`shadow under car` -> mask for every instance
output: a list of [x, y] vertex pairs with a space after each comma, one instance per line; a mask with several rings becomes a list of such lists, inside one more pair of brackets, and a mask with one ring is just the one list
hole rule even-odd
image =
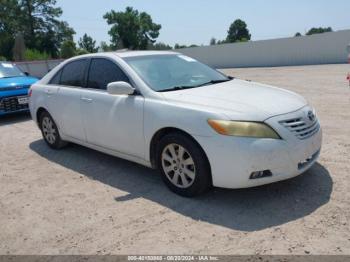
[[317, 163], [308, 171], [302, 175], [289, 180], [254, 188], [229, 190], [215, 188], [206, 194], [196, 198], [184, 198], [170, 192], [164, 184], [156, 171], [125, 160], [111, 156], [74, 144], [61, 151], [50, 150], [42, 139], [30, 143], [31, 150], [50, 161], [63, 166], [85, 176], [129, 193], [124, 196], [115, 198], [116, 201], [127, 201], [140, 197], [148, 199], [190, 218], [242, 231], [255, 231], [279, 225], [307, 216], [329, 201], [332, 192], [333, 182], [329, 173], [325, 167]]

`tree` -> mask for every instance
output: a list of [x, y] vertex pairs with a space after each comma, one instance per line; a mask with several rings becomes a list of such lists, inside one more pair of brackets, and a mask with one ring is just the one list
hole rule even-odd
[[216, 45], [216, 41], [217, 42], [215, 38], [213, 38], [215, 37], [211, 38], [210, 43], [210, 45]]
[[321, 27], [317, 28], [312, 28], [305, 34], [308, 35], [319, 34], [327, 32], [333, 32], [333, 31], [331, 27], [324, 28]]
[[173, 48], [169, 45], [161, 42], [157, 43], [154, 44], [152, 43], [149, 44], [147, 49], [152, 50], [170, 50]]
[[6, 57], [6, 60], [12, 60], [13, 56], [13, 48], [16, 34], [21, 31], [16, 30], [18, 27], [18, 18], [20, 14], [20, 9], [18, 5], [18, 0], [1, 0], [0, 9], [0, 56]]
[[100, 44], [100, 45], [99, 49], [104, 52], [109, 52], [114, 50], [113, 47], [112, 47], [108, 44], [105, 42], [103, 40]]
[[216, 44], [219, 45], [229, 43], [225, 40], [218, 40]]
[[295, 35], [295, 37], [299, 37], [302, 36], [300, 32], [297, 32]]
[[239, 19], [238, 19], [234, 21], [230, 26], [226, 40], [229, 44], [230, 43], [245, 41], [249, 41], [251, 38], [251, 36], [247, 27], [247, 24], [243, 21]]
[[20, 33], [16, 35], [15, 40], [14, 46], [13, 49], [13, 56], [15, 61], [23, 61], [25, 58], [25, 51], [26, 51], [23, 35]]
[[57, 54], [62, 42], [74, 39], [73, 38], [74, 30], [68, 26], [66, 22], [59, 21], [57, 18], [62, 15], [62, 9], [56, 6], [56, 0], [20, 0], [18, 1], [21, 11], [21, 20], [22, 28], [26, 41], [26, 45], [30, 48], [36, 49], [42, 52], [46, 52], [55, 57]]
[[72, 40], [75, 33], [73, 29], [69, 27], [67, 23], [58, 20], [62, 13], [61, 8], [55, 7], [56, 0], [1, 0], [0, 9], [0, 15], [1, 19], [0, 24], [0, 52], [10, 58], [12, 58], [12, 54], [8, 50], [8, 46], [14, 43], [14, 38], [19, 33], [23, 33], [26, 47], [37, 50], [44, 53], [45, 52], [54, 57], [58, 56], [60, 47], [63, 41]]
[[89, 53], [95, 53], [97, 52], [99, 48], [97, 47], [96, 46], [96, 41], [92, 39], [93, 38], [89, 36], [85, 33], [82, 38], [81, 37], [78, 43], [78, 44], [81, 49], [85, 50]]
[[174, 49], [180, 49], [187, 48], [187, 46], [185, 45], [181, 45], [177, 43], [176, 43], [174, 47]]
[[75, 56], [77, 53], [76, 45], [73, 40], [68, 40], [64, 42], [63, 42], [61, 47], [60, 54], [61, 58], [67, 59], [68, 58]]
[[159, 35], [159, 31], [161, 28], [160, 24], [153, 23], [152, 19], [150, 15], [144, 12], [139, 13], [138, 10], [135, 10], [131, 7], [127, 7], [125, 12], [116, 12], [112, 10], [104, 15], [103, 18], [106, 19], [108, 24], [112, 26], [108, 33], [109, 33], [111, 37], [111, 41], [114, 47], [118, 48], [120, 45], [124, 48], [134, 49], [146, 49], [149, 43], [154, 43]]

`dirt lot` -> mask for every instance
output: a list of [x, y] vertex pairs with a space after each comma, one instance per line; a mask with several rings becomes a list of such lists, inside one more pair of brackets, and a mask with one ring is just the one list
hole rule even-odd
[[347, 85], [345, 78], [350, 66], [346, 65], [317, 66], [224, 70], [235, 76], [285, 87], [304, 95], [317, 109], [324, 131], [324, 145], [319, 162], [307, 173], [291, 180], [257, 188], [241, 190], [227, 190], [217, 189], [197, 199], [186, 199], [169, 192], [156, 172], [135, 164], [78, 146], [73, 145], [61, 151], [52, 151], [45, 145], [37, 128], [28, 116], [1, 117], [0, 125], [0, 254], [193, 254], [350, 254], [350, 89]]

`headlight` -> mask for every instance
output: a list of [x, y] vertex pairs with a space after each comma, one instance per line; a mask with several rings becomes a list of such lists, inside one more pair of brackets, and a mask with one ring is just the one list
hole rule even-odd
[[279, 135], [270, 127], [267, 124], [259, 122], [246, 122], [234, 121], [218, 120], [214, 120], [208, 119], [208, 123], [214, 130], [220, 134], [230, 136], [248, 137], [263, 138], [281, 139]]

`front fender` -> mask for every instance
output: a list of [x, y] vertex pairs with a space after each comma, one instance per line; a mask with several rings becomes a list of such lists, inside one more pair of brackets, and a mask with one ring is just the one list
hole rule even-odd
[[152, 99], [145, 99], [144, 116], [144, 125], [145, 147], [145, 159], [150, 162], [150, 147], [153, 136], [160, 130], [166, 128], [175, 128], [184, 131], [192, 136], [209, 137], [213, 136], [217, 133], [208, 125], [207, 120], [211, 118], [222, 119], [228, 118], [223, 114], [207, 110], [201, 107], [188, 105], [181, 105], [160, 100]]

